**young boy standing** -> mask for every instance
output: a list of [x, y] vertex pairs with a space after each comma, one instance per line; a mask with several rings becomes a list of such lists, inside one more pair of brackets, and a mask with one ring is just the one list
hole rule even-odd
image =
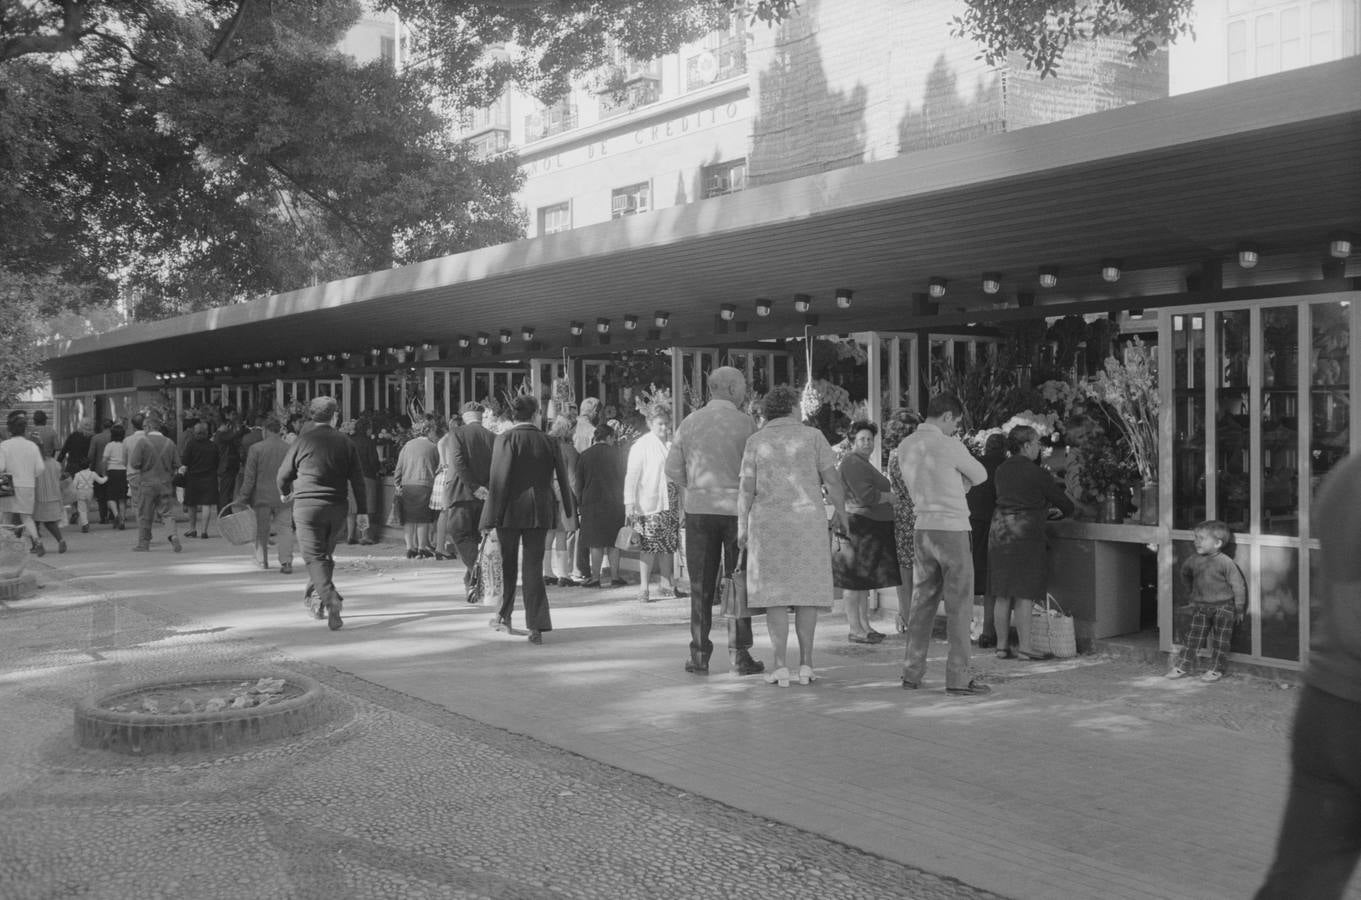
[[1221, 551], [1232, 535], [1224, 522], [1211, 520], [1200, 523], [1194, 530], [1195, 554], [1184, 562], [1181, 568], [1181, 577], [1191, 591], [1192, 616], [1188, 634], [1179, 657], [1167, 674], [1168, 678], [1182, 678], [1194, 670], [1196, 656], [1208, 633], [1211, 652], [1211, 664], [1200, 680], [1215, 683], [1223, 677], [1233, 629], [1245, 617], [1247, 598], [1246, 582], [1235, 561]]

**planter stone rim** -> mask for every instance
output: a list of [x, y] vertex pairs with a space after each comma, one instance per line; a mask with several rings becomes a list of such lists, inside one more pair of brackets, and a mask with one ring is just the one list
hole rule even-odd
[[[126, 685], [78, 701], [75, 708], [76, 719], [97, 720], [108, 724], [177, 726], [210, 724], [257, 717], [263, 714], [280, 715], [310, 706], [318, 701], [323, 690], [321, 684], [308, 676], [275, 672], [243, 673], [239, 671], [198, 675], [176, 679], [154, 680]], [[209, 712], [183, 713], [155, 713], [140, 711], [115, 711], [99, 705], [114, 698], [152, 689], [213, 683], [257, 682], [263, 678], [280, 678], [303, 688], [302, 695], [266, 705], [235, 709], [227, 708]]]

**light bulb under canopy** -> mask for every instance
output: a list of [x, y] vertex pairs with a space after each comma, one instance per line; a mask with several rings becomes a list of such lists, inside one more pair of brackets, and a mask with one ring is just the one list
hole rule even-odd
[[794, 307], [798, 313], [807, 313], [811, 306], [811, 298], [808, 294], [794, 294]]
[[1102, 279], [1107, 282], [1112, 283], [1119, 281], [1122, 274], [1122, 261], [1117, 259], [1107, 259], [1102, 261], [1100, 272]]
[[929, 279], [928, 286], [928, 294], [930, 298], [938, 299], [946, 295], [948, 280], [943, 277], [934, 276]]
[[996, 294], [1000, 291], [1001, 285], [1001, 274], [994, 272], [984, 273], [982, 280], [982, 290], [987, 294], [991, 295]]
[[838, 308], [845, 309], [849, 308], [852, 304], [853, 291], [850, 289], [838, 288], [835, 293], [835, 301]]

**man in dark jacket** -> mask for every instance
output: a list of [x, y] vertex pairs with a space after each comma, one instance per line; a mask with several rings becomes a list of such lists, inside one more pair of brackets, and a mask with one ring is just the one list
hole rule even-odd
[[[495, 438], [486, 498], [480, 524], [483, 529], [496, 528], [502, 551], [503, 584], [501, 606], [491, 625], [498, 631], [510, 632], [514, 605], [520, 544], [524, 544], [524, 605], [530, 643], [542, 644], [541, 634], [552, 629], [542, 570], [547, 531], [559, 528], [561, 521], [576, 522], [571, 480], [565, 462], [552, 440], [532, 423], [539, 409], [536, 398], [521, 394], [512, 403], [513, 426]], [[558, 492], [553, 491], [554, 476], [557, 480]]]
[[354, 490], [357, 524], [361, 530], [367, 529], [368, 519], [362, 470], [357, 451], [350, 439], [334, 427], [338, 403], [328, 395], [312, 400], [308, 412], [313, 425], [302, 432], [290, 446], [278, 469], [277, 484], [281, 498], [293, 500], [293, 519], [298, 546], [309, 573], [309, 582], [303, 603], [316, 618], [328, 618], [328, 627], [333, 631], [342, 628], [341, 609], [344, 601], [333, 583], [334, 549], [347, 530], [348, 490]]
[[[997, 469], [1006, 458], [1004, 437], [999, 433], [988, 436], [981, 459], [987, 472], [987, 480], [970, 488], [966, 494], [972, 537], [972, 553], [976, 602], [981, 598], [983, 609], [983, 625], [978, 640], [979, 649], [999, 646], [998, 636], [995, 629], [993, 599], [988, 592], [988, 535], [996, 504], [996, 490], [994, 478]], [[1000, 646], [1006, 647], [1009, 637], [1003, 636]]]
[[479, 525], [488, 491], [492, 453], [495, 435], [482, 425], [483, 406], [470, 400], [461, 407], [462, 424], [452, 429], [444, 439], [450, 442], [453, 473], [450, 507], [448, 511], [448, 531], [457, 553], [465, 568], [464, 582], [465, 591], [469, 589], [477, 561], [480, 534]]

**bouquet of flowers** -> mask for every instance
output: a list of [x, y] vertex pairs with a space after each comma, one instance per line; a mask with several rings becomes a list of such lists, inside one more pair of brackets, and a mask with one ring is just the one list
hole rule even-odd
[[999, 427], [973, 432], [965, 436], [965, 441], [972, 453], [976, 456], [981, 457], [989, 437], [994, 434], [1007, 435], [1013, 428], [1023, 425], [1035, 428], [1041, 441], [1047, 443], [1050, 437], [1058, 428], [1058, 415], [1054, 413], [1036, 413], [1028, 408], [1013, 415]]
[[1082, 397], [1097, 402], [1093, 404], [1124, 439], [1139, 477], [1146, 485], [1156, 481], [1158, 470], [1158, 432], [1160, 403], [1157, 389], [1156, 368], [1150, 350], [1136, 337], [1125, 351], [1123, 363], [1111, 356], [1106, 359], [1103, 371], [1082, 380], [1079, 385]]

